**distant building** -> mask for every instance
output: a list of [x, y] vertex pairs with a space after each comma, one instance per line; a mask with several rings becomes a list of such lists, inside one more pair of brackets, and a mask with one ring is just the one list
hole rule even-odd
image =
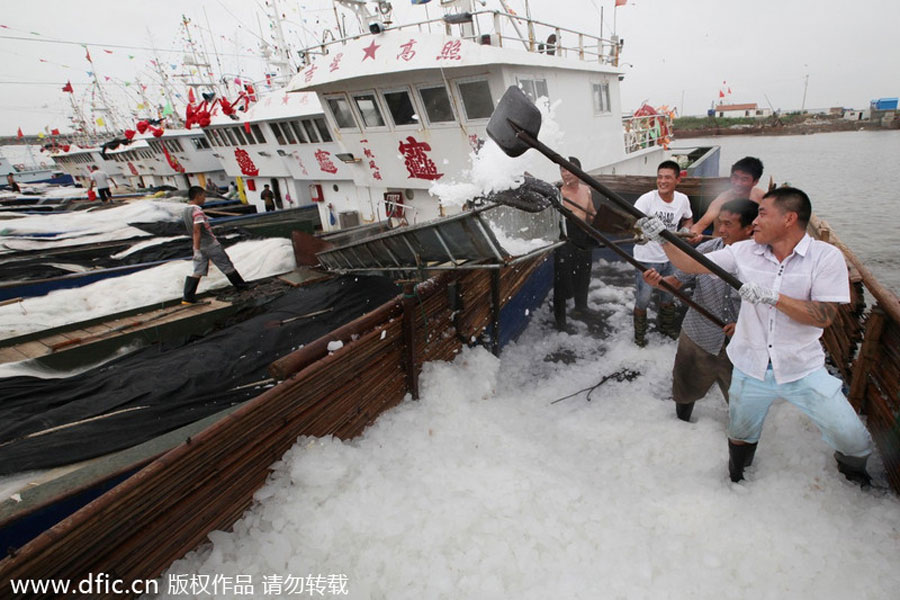
[[845, 109], [843, 115], [843, 119], [848, 120], [868, 120], [870, 117], [870, 111], [867, 109], [863, 110], [853, 109]]
[[900, 111], [898, 111], [898, 97], [891, 98], [882, 98], [870, 101], [870, 119], [875, 122], [879, 122], [886, 126], [895, 121], [900, 115]]
[[768, 108], [759, 108], [756, 103], [749, 103], [745, 104], [733, 104], [727, 105], [723, 104], [719, 105], [715, 108], [715, 112], [716, 116], [726, 118], [743, 118], [747, 117], [754, 118], [764, 118], [772, 115], [772, 110]]

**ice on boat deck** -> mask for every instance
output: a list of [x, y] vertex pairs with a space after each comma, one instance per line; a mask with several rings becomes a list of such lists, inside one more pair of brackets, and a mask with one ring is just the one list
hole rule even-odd
[[[896, 558], [900, 541], [900, 501], [887, 491], [861, 491], [838, 474], [831, 453], [813, 424], [789, 404], [775, 403], [768, 418], [755, 462], [739, 485], [727, 478], [726, 405], [717, 389], [697, 404], [692, 424], [676, 420], [670, 394], [670, 371], [676, 343], [654, 333], [644, 350], [631, 343], [632, 270], [625, 264], [595, 264], [589, 302], [607, 321], [591, 327], [570, 319], [571, 332], [556, 332], [548, 300], [523, 335], [497, 358], [481, 348], [466, 350], [452, 363], [427, 364], [421, 380], [421, 401], [407, 401], [381, 416], [364, 434], [351, 441], [302, 438], [278, 463], [253, 505], [229, 532], [212, 532], [209, 542], [172, 565], [168, 574], [251, 575], [258, 595], [273, 577], [345, 574], [350, 598], [834, 598], [891, 598], [900, 587]], [[626, 369], [641, 373], [633, 382], [609, 380], [585, 400], [585, 393], [552, 405], [553, 400], [598, 383], [605, 376]], [[883, 473], [876, 459], [871, 470], [883, 487]]]

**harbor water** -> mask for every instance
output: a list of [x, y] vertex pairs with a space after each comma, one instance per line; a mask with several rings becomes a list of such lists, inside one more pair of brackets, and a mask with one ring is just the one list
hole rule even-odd
[[715, 144], [721, 146], [721, 174], [727, 175], [731, 164], [745, 156], [754, 156], [761, 159], [766, 169], [759, 185], [765, 188], [771, 175], [777, 185], [788, 183], [810, 194], [814, 213], [828, 222], [832, 229], [856, 254], [884, 285], [896, 294], [900, 289], [900, 250], [897, 243], [897, 224], [894, 215], [900, 203], [900, 190], [894, 177], [894, 170], [900, 162], [900, 130], [836, 132], [789, 136], [752, 136], [748, 135], [676, 140], [675, 146]]

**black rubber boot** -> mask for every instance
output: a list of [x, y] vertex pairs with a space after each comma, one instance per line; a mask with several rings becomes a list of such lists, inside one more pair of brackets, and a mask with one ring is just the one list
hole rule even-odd
[[199, 277], [186, 276], [184, 284], [184, 288], [182, 304], [193, 304], [197, 303], [196, 292], [200, 281]]
[[674, 304], [659, 304], [658, 325], [661, 333], [673, 339], [677, 339], [679, 334], [677, 323], [676, 309]]
[[640, 311], [637, 309], [634, 310], [634, 341], [637, 346], [641, 347], [645, 347], [647, 343], [646, 336], [648, 325], [646, 311]]
[[690, 422], [690, 418], [694, 407], [694, 401], [689, 403], [676, 403], [676, 414], [679, 419], [686, 422]]
[[249, 287], [247, 283], [243, 280], [241, 276], [236, 270], [230, 273], [226, 273], [226, 276], [233, 286], [238, 290], [244, 290]]
[[871, 486], [871, 478], [866, 470], [866, 464], [869, 456], [861, 457], [854, 457], [845, 455], [839, 452], [835, 452], [834, 455], [838, 465], [838, 470], [850, 481], [859, 484], [861, 488], [865, 489]]
[[757, 443], [749, 444], [736, 444], [731, 440], [729, 440], [729, 469], [731, 481], [738, 482], [742, 480], [744, 468], [751, 465], [757, 447]]

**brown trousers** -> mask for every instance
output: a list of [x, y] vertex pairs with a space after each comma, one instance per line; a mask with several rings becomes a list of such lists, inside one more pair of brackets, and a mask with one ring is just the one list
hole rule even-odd
[[713, 383], [717, 383], [727, 403], [729, 399], [728, 392], [731, 381], [733, 368], [723, 346], [718, 355], [712, 355], [701, 348], [683, 332], [679, 335], [679, 341], [673, 368], [673, 375], [672, 394], [676, 403], [691, 403], [706, 395]]

